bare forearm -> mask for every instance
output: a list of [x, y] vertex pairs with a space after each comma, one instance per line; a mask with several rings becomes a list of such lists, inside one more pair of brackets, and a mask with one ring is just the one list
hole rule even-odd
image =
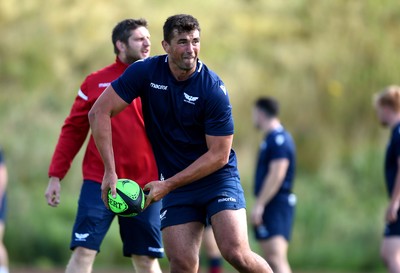
[[270, 202], [272, 198], [276, 195], [280, 188], [283, 182], [290, 162], [286, 159], [281, 159], [270, 162], [270, 169], [269, 173], [265, 179], [260, 193], [258, 197], [256, 202], [260, 205], [265, 205]]
[[105, 171], [115, 172], [115, 165], [113, 152], [112, 141], [111, 116], [100, 112], [92, 111], [89, 114], [89, 119], [93, 137], [95, 141], [98, 150], [103, 160], [104, 168], [105, 166]]
[[279, 181], [279, 178], [270, 176], [269, 176], [265, 180], [261, 191], [258, 197], [256, 202], [259, 204], [264, 206], [264, 205], [268, 204], [271, 200], [277, 193], [283, 181]]
[[217, 155], [210, 151], [208, 151], [200, 157], [185, 169], [165, 181], [165, 182], [169, 184], [169, 188], [172, 190], [185, 185], [190, 184], [190, 183], [205, 177], [213, 173], [221, 168], [227, 164], [229, 157], [222, 155], [217, 154]]

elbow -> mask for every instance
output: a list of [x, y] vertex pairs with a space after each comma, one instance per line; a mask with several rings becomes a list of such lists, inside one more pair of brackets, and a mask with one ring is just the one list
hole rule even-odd
[[229, 157], [230, 153], [224, 153], [222, 154], [221, 154], [217, 157], [216, 164], [219, 167], [217, 168], [221, 168], [224, 167], [227, 163], [228, 165], [229, 160]]
[[93, 125], [96, 119], [97, 114], [94, 108], [93, 108], [89, 111], [88, 115], [88, 119], [91, 126]]

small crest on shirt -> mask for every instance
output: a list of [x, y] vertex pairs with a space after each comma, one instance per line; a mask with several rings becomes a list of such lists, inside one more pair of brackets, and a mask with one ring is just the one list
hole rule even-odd
[[191, 103], [189, 104], [195, 105], [195, 103], [199, 98], [200, 97], [195, 97], [188, 94], [184, 92], [184, 98], [185, 96], [184, 102]]

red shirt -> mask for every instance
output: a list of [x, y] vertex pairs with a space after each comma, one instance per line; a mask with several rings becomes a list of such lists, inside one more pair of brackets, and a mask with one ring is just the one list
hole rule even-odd
[[[117, 56], [115, 63], [89, 75], [82, 84], [69, 115], [64, 122], [58, 142], [53, 155], [48, 174], [55, 177], [64, 178], [71, 165], [72, 161], [82, 146], [88, 134], [90, 127], [88, 117], [88, 113], [96, 100], [108, 85], [122, 74], [128, 66], [120, 61]], [[157, 179], [157, 169], [152, 149], [145, 132], [144, 122], [142, 112], [142, 107], [140, 99], [135, 99], [126, 109], [111, 119], [113, 144], [116, 172], [119, 178], [128, 178], [133, 180], [143, 187], [147, 183]], [[103, 178], [104, 170], [103, 162], [97, 149], [92, 134], [90, 137], [83, 161], [83, 178], [87, 180], [91, 180], [101, 183]]]

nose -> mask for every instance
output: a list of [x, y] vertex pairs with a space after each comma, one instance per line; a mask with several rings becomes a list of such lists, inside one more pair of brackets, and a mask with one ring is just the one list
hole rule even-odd
[[192, 53], [195, 51], [193, 49], [194, 47], [192, 43], [188, 43], [187, 50], [186, 48], [187, 53]]
[[150, 46], [151, 44], [150, 38], [145, 38], [144, 43], [145, 46]]

